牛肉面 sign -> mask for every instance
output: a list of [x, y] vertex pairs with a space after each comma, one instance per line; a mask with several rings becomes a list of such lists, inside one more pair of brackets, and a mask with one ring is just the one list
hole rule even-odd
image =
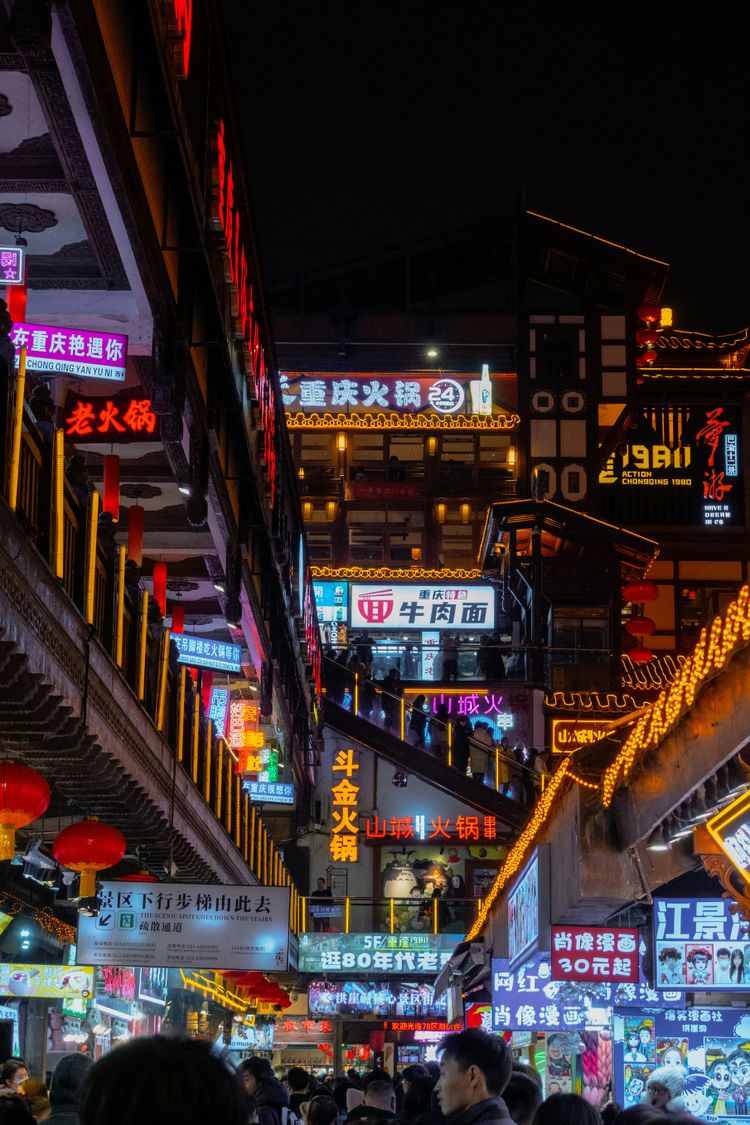
[[382, 583], [378, 585], [351, 584], [351, 627], [373, 629], [409, 628], [458, 631], [475, 629], [490, 630], [495, 628], [495, 590], [491, 585], [447, 584], [406, 585]]

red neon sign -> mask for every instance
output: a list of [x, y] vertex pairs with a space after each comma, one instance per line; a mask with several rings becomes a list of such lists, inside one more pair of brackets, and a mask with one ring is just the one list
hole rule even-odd
[[120, 435], [153, 435], [156, 429], [157, 418], [151, 407], [151, 399], [130, 399], [129, 405], [107, 399], [102, 407], [100, 401], [76, 399], [70, 413], [65, 419], [65, 436], [71, 438], [86, 437], [96, 434], [116, 438]]
[[439, 1032], [446, 1032], [458, 1030], [462, 1029], [462, 1024], [458, 1022], [449, 1023], [444, 1020], [399, 1020], [393, 1021], [385, 1020], [385, 1029], [400, 1032], [426, 1031]]
[[414, 839], [457, 839], [463, 841], [495, 840], [497, 836], [497, 818], [493, 816], [460, 815], [454, 819], [440, 816], [429, 818], [423, 815], [385, 818], [375, 815], [366, 819], [366, 837], [370, 839], [393, 839], [397, 840]]
[[192, 32], [193, 12], [193, 5], [192, 0], [172, 0], [172, 4], [177, 28], [177, 35], [178, 43], [174, 55], [179, 78], [187, 78], [188, 74]]

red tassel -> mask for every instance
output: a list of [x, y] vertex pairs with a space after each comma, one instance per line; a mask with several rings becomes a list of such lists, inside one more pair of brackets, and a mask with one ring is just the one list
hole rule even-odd
[[128, 559], [133, 561], [139, 568], [142, 564], [143, 534], [144, 508], [141, 505], [132, 505], [129, 509], [128, 544]]
[[162, 616], [166, 616], [166, 595], [167, 573], [167, 567], [166, 563], [160, 562], [154, 563], [153, 580], [153, 596], [159, 606]]
[[119, 512], [120, 460], [118, 455], [105, 455], [103, 472], [104, 492], [102, 511], [110, 514], [115, 521], [119, 521]]
[[184, 633], [185, 609], [184, 604], [175, 604], [172, 608], [172, 621], [171, 628], [173, 633]]

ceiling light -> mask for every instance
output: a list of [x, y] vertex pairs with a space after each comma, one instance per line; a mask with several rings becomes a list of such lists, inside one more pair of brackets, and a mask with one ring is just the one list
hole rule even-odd
[[651, 836], [646, 846], [649, 851], [669, 851], [670, 843], [666, 838], [664, 828], [660, 827]]
[[187, 497], [191, 496], [191, 489], [189, 485], [178, 485], [178, 490], [182, 495]]
[[226, 592], [225, 580], [221, 579], [216, 579], [213, 584], [216, 591], [223, 594]]
[[434, 359], [438, 358], [439, 354], [438, 348], [431, 347], [426, 350], [426, 357], [429, 359]]

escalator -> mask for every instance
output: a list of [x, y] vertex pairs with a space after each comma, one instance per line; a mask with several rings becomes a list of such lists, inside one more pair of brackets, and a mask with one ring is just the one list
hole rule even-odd
[[[368, 748], [402, 772], [414, 775], [444, 793], [483, 813], [496, 816], [501, 834], [517, 835], [527, 819], [527, 809], [517, 801], [503, 795], [490, 786], [473, 780], [427, 750], [419, 749], [400, 737], [400, 732], [389, 729], [383, 724], [373, 720], [371, 716], [384, 714], [379, 707], [370, 707], [367, 718], [354, 703], [365, 692], [369, 701], [384, 696], [380, 686], [366, 681], [357, 684], [357, 690], [339, 691], [341, 670], [326, 677], [327, 685], [324, 707], [325, 726]], [[429, 726], [433, 729], [444, 726], [430, 715]], [[395, 704], [403, 709], [403, 700], [394, 698]], [[490, 775], [494, 773], [494, 764], [490, 753]], [[405, 730], [403, 719], [399, 727]]]

